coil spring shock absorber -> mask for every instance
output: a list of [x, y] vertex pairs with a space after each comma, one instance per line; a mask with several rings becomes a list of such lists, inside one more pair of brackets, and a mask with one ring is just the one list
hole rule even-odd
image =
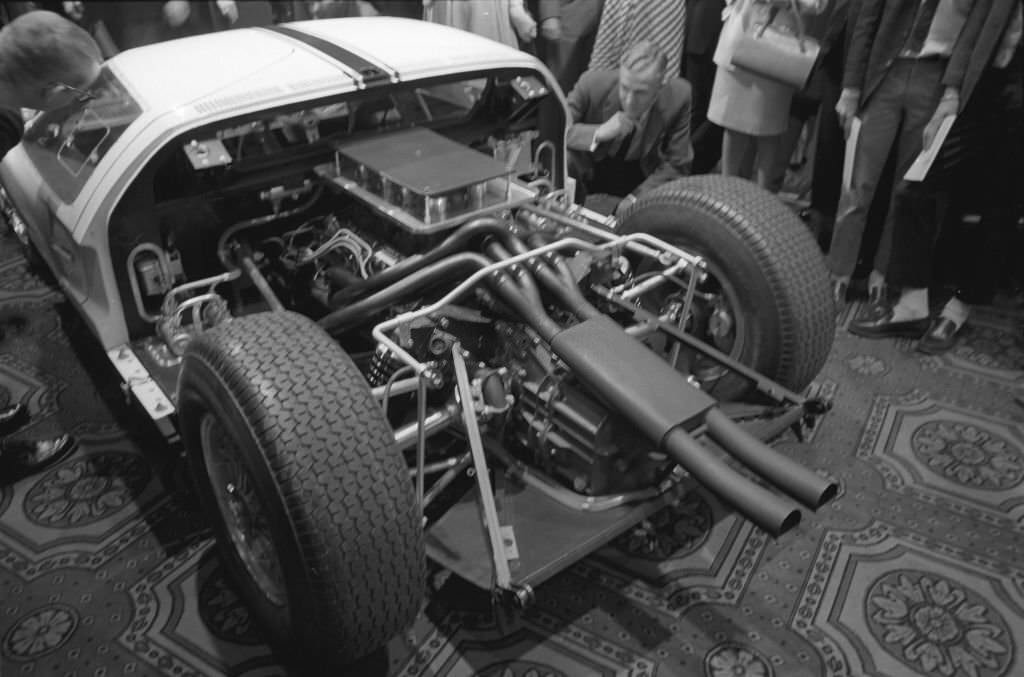
[[384, 385], [396, 370], [399, 364], [397, 360], [392, 356], [391, 351], [382, 346], [378, 346], [373, 355], [370, 362], [367, 373], [367, 379], [371, 387], [375, 387]]

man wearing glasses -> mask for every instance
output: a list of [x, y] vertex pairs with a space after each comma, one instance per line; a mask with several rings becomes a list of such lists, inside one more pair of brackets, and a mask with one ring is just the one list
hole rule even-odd
[[[102, 59], [98, 46], [85, 30], [55, 13], [44, 11], [31, 11], [16, 18], [0, 30], [0, 158], [19, 143], [23, 129], [21, 109], [48, 110], [91, 98], [87, 90], [99, 75]], [[62, 460], [75, 450], [76, 442], [70, 435], [64, 434], [52, 439], [29, 440], [0, 439], [0, 482], [12, 481]], [[0, 436], [10, 435], [28, 420], [28, 412], [24, 404], [19, 402], [0, 408]]]

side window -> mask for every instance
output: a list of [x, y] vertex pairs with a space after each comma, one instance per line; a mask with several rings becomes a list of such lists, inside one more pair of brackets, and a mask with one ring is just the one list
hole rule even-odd
[[47, 183], [64, 203], [70, 203], [74, 201], [100, 161], [124, 131], [141, 114], [141, 109], [116, 77], [106, 67], [88, 92], [88, 97], [79, 99], [61, 108], [40, 113], [32, 120], [23, 138], [23, 143], [29, 156]]

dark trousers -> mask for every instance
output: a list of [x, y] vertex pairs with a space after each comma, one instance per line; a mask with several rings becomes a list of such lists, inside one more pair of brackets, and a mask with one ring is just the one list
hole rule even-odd
[[714, 81], [716, 68], [711, 54], [696, 54], [684, 53], [683, 68], [683, 76], [691, 85], [692, 97], [691, 114], [692, 144], [694, 151], [692, 174], [704, 174], [713, 172], [720, 159], [722, 148], [723, 129], [707, 119], [707, 112]]
[[[869, 212], [890, 153], [896, 153], [896, 176], [901, 178], [921, 150], [923, 131], [934, 111], [942, 92], [941, 78], [947, 61], [939, 59], [897, 59], [876, 91], [872, 93], [861, 112], [861, 131], [855, 154], [851, 187], [843, 189], [839, 204], [837, 219], [827, 260], [831, 273], [836, 276], [852, 276], [857, 262]], [[876, 254], [874, 268], [884, 273], [889, 266], [892, 242], [893, 222], [890, 210]]]
[[817, 136], [815, 145], [810, 206], [830, 218], [836, 216], [840, 198], [845, 141], [842, 128], [835, 109], [841, 90], [839, 83], [831, 80], [822, 86], [822, 97], [818, 111]]
[[[985, 302], [995, 287], [995, 277], [1007, 232], [1014, 226], [1013, 205], [1020, 191], [1022, 137], [1019, 96], [1006, 96], [1011, 90], [1010, 72], [1005, 69], [989, 69], [982, 78], [950, 133], [925, 181], [919, 183], [899, 182], [894, 191], [892, 256], [886, 278], [892, 285], [924, 289], [935, 282], [952, 284], [966, 302]], [[947, 239], [947, 265], [936, 271], [940, 234]], [[982, 217], [979, 223], [966, 228], [959, 217], [962, 211], [976, 212]], [[945, 279], [936, 279], [936, 272], [943, 272]], [[973, 197], [976, 205], [968, 204]]]
[[601, 194], [623, 197], [629, 194], [641, 184], [646, 178], [640, 161], [628, 161], [613, 157], [607, 157], [594, 163], [591, 155], [580, 151], [569, 151], [569, 173], [577, 182], [575, 201], [580, 204], [584, 203], [587, 196]]

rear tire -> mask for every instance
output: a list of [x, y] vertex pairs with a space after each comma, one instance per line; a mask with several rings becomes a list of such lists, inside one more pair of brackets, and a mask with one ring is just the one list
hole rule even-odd
[[[732, 318], [736, 335], [730, 344], [719, 347], [743, 364], [793, 390], [800, 391], [819, 373], [829, 355], [834, 337], [834, 313], [823, 255], [805, 225], [777, 197], [748, 181], [732, 177], [709, 175], [678, 179], [641, 196], [622, 216], [619, 231], [649, 233], [705, 258], [710, 272], [731, 312], [721, 314]], [[749, 389], [749, 381], [728, 374], [704, 387], [721, 400], [737, 399]]]
[[424, 597], [424, 550], [420, 517], [405, 464], [394, 446], [393, 433], [369, 387], [350, 357], [318, 325], [298, 314], [281, 312], [257, 314], [229, 321], [192, 341], [184, 357], [178, 392], [181, 429], [202, 505], [211, 518], [225, 565], [272, 644], [288, 660], [303, 666], [302, 674], [338, 674], [343, 667], [379, 649], [414, 620]]

